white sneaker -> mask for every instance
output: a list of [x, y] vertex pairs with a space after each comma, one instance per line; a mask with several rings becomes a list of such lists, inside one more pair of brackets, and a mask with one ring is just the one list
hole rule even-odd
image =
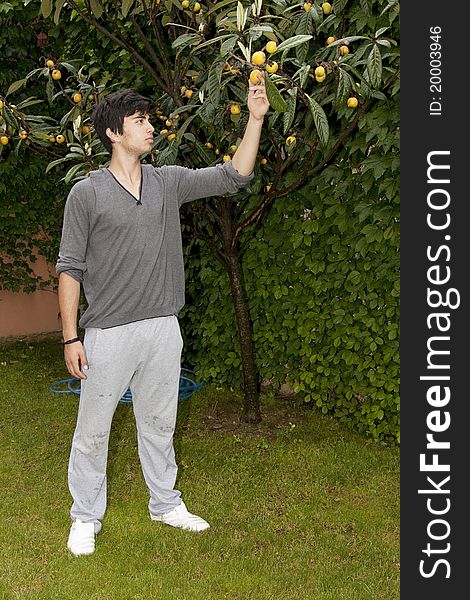
[[72, 524], [67, 544], [68, 549], [76, 556], [92, 554], [95, 550], [95, 539], [94, 522], [89, 522], [87, 523], [77, 519]]
[[171, 526], [195, 532], [203, 531], [209, 528], [211, 526], [205, 520], [200, 517], [189, 512], [186, 507], [186, 506], [182, 500], [181, 504], [177, 506], [169, 512], [162, 515], [150, 515], [152, 520], [162, 522]]

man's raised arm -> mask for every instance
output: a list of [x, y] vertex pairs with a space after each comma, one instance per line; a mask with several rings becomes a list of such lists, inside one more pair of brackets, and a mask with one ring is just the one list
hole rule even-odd
[[257, 156], [264, 117], [269, 107], [269, 103], [267, 99], [264, 81], [264, 76], [261, 72], [262, 79], [259, 79], [259, 84], [253, 85], [250, 80], [248, 99], [247, 103], [250, 114], [243, 138], [232, 159], [232, 165], [240, 175], [246, 176], [250, 175], [253, 171]]

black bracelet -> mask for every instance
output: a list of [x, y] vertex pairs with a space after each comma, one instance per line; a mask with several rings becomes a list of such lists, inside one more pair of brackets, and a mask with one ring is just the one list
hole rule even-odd
[[77, 337], [63, 342], [64, 345], [66, 345], [74, 343], [81, 340], [79, 339], [81, 338]]

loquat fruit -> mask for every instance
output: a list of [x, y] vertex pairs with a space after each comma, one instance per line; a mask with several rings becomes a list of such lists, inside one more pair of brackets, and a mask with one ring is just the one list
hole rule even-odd
[[262, 51], [258, 51], [254, 53], [253, 54], [251, 58], [251, 62], [256, 65], [262, 65], [266, 60], [266, 56], [264, 52]]
[[266, 71], [270, 73], [276, 73], [279, 67], [278, 63], [274, 61], [271, 61], [273, 62], [267, 64], [266, 67]]
[[230, 105], [230, 111], [232, 115], [236, 115], [240, 114], [241, 110], [241, 108], [239, 104], [235, 103]]
[[268, 53], [272, 53], [276, 52], [277, 48], [277, 43], [274, 41], [269, 41], [266, 45], [266, 50]]
[[260, 70], [256, 69], [254, 69], [250, 74], [250, 81], [255, 85], [259, 84], [261, 82], [261, 78], [262, 74]]

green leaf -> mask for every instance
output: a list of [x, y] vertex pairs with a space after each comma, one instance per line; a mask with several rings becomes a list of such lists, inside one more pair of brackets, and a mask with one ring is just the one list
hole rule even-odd
[[229, 51], [233, 50], [234, 47], [237, 42], [238, 38], [235, 36], [230, 36], [230, 37], [223, 42], [222, 42], [220, 50], [220, 54], [221, 56], [225, 56], [227, 55]]
[[336, 93], [336, 103], [338, 106], [343, 103], [345, 99], [349, 97], [351, 91], [354, 87], [354, 82], [350, 75], [345, 71], [341, 67], [339, 70], [339, 78], [338, 85]]
[[42, 101], [44, 100], [33, 98], [35, 97], [31, 97], [24, 100], [17, 105], [17, 108], [22, 110], [23, 109], [30, 106], [36, 104], [44, 102]]
[[70, 183], [72, 179], [80, 170], [84, 168], [84, 165], [82, 163], [74, 165], [70, 168], [66, 174], [62, 179], [66, 184]]
[[40, 13], [44, 18], [48, 18], [52, 11], [53, 3], [52, 5], [52, 0], [41, 0]]
[[122, 3], [121, 7], [121, 11], [124, 17], [128, 17], [127, 16], [135, 0], [123, 0]]
[[25, 79], [21, 79], [11, 84], [8, 89], [5, 95], [5, 97], [13, 93], [21, 88], [25, 84], [27, 80]]
[[277, 112], [283, 112], [287, 110], [288, 106], [273, 82], [270, 77], [266, 72], [264, 76], [266, 94], [269, 102], [272, 108]]
[[310, 13], [312, 12], [311, 10], [306, 12], [300, 17], [295, 33], [298, 35], [307, 35], [313, 33], [314, 27], [312, 18]]
[[349, 0], [333, 0], [333, 4], [332, 2], [334, 12], [335, 14], [339, 14], [344, 8], [348, 1]]
[[215, 38], [212, 38], [206, 41], [199, 44], [195, 47], [195, 50], [199, 50], [199, 49], [213, 44], [223, 39], [230, 38], [232, 37], [231, 34], [224, 34], [226, 35], [219, 36]]
[[307, 42], [314, 37], [311, 35], [296, 35], [281, 42], [277, 48], [276, 52], [284, 51], [291, 48]]
[[224, 66], [225, 61], [221, 57], [217, 57], [217, 59], [213, 63], [210, 69], [206, 85], [210, 101], [213, 106], [217, 107], [220, 100], [220, 96], [221, 78]]
[[102, 15], [104, 11], [103, 7], [100, 2], [99, 0], [90, 0], [90, 7], [93, 14], [98, 20]]
[[382, 58], [378, 46], [374, 44], [369, 55], [367, 59], [367, 70], [372, 87], [376, 88], [380, 87], [382, 76]]
[[46, 168], [45, 171], [46, 174], [54, 167], [67, 161], [66, 160], [63, 156], [62, 158], [58, 159], [55, 160], [49, 163]]
[[328, 120], [325, 113], [323, 109], [314, 99], [307, 95], [308, 100], [309, 104], [309, 108], [313, 118], [320, 140], [323, 145], [327, 144], [329, 137], [329, 131]]
[[191, 122], [196, 116], [196, 113], [185, 120], [181, 127], [179, 129], [176, 137], [174, 141], [178, 145], [180, 144], [182, 139], [183, 135]]
[[245, 11], [241, 2], [239, 1], [238, 0], [237, 7], [237, 30], [242, 31], [244, 27], [246, 20], [246, 16]]
[[172, 46], [173, 49], [179, 48], [183, 48], [189, 45], [196, 40], [201, 38], [198, 34], [182, 34], [177, 38], [173, 41]]
[[195, 142], [196, 150], [197, 152], [206, 165], [212, 165], [214, 162], [214, 157], [205, 146], [201, 143], [197, 141]]
[[370, 38], [369, 38], [365, 36], [346, 36], [348, 37], [341, 38], [329, 44], [328, 48], [334, 47], [340, 45], [347, 45], [355, 41], [360, 40], [366, 40], [370, 41]]
[[65, 0], [57, 0], [53, 20], [56, 25], [59, 23], [61, 11], [65, 2]]
[[46, 84], [46, 93], [49, 103], [52, 104], [52, 96], [54, 92], [54, 82], [50, 76]]
[[389, 27], [383, 27], [376, 31], [374, 38], [375, 37], [376, 38], [380, 37], [383, 33], [389, 29]]
[[297, 96], [297, 88], [293, 88], [290, 92], [290, 97], [288, 101], [288, 109], [284, 112], [283, 119], [283, 133], [286, 134], [289, 130], [293, 122], [295, 117]]
[[206, 12], [205, 13], [206, 17], [210, 14], [215, 11], [220, 11], [221, 8], [230, 4], [234, 4], [239, 1], [237, 0], [223, 0], [222, 2], [218, 2], [211, 8]]

